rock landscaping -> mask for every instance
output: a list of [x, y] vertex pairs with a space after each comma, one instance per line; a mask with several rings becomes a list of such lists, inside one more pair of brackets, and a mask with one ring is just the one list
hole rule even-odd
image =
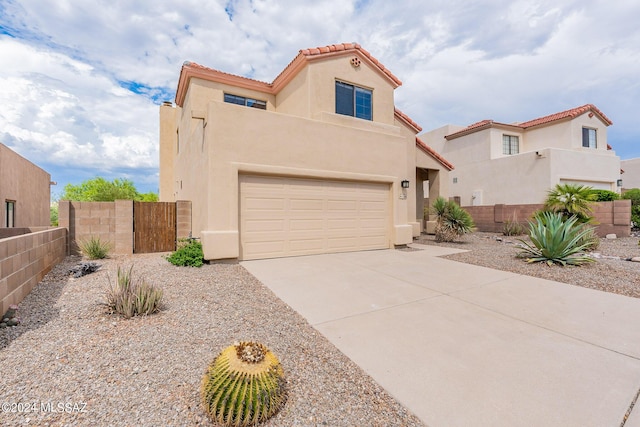
[[[102, 267], [95, 273], [75, 278], [68, 271], [82, 260], [78, 257], [69, 257], [50, 272], [20, 304], [21, 325], [0, 330], [0, 366], [11, 367], [2, 371], [2, 400], [13, 406], [0, 415], [0, 424], [4, 427], [29, 425], [38, 426], [213, 426], [201, 402], [201, 382], [211, 361], [226, 347], [238, 342], [253, 340], [264, 344], [278, 356], [286, 378], [287, 400], [278, 413], [260, 426], [323, 426], [340, 427], [363, 426], [400, 426], [415, 427], [424, 425], [295, 312], [237, 263], [206, 264], [199, 268], [173, 266], [160, 253], [101, 259]], [[128, 268], [133, 263], [133, 275], [163, 289], [166, 304], [159, 313], [125, 319], [121, 316], [109, 315], [103, 305], [109, 277], [117, 277], [117, 267]]]
[[579, 266], [549, 266], [543, 263], [531, 264], [522, 259], [517, 258], [519, 238], [526, 238], [522, 236], [505, 236], [495, 233], [476, 232], [460, 238], [458, 242], [446, 243], [436, 243], [434, 236], [421, 235], [415, 243], [453, 247], [467, 252], [446, 256], [446, 258], [462, 262], [541, 278], [633, 297], [640, 298], [640, 263], [633, 259], [640, 258], [639, 236], [637, 232], [630, 237], [620, 238], [601, 238], [597, 249], [586, 254], [597, 261]]

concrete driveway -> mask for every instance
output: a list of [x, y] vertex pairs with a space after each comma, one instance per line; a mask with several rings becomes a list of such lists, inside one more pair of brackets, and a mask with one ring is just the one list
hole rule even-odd
[[[472, 426], [595, 426], [620, 426], [640, 389], [640, 300], [559, 283], [446, 260], [438, 257], [458, 250], [412, 244], [421, 251], [384, 250], [250, 261], [242, 262], [243, 266], [302, 316], [397, 399], [431, 427]], [[625, 423], [624, 427], [640, 427], [640, 401]]]

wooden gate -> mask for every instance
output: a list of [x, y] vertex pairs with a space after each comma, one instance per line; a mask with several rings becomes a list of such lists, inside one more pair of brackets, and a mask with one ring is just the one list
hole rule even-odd
[[134, 232], [134, 253], [141, 253], [164, 252], [175, 251], [176, 247], [176, 203], [172, 202], [134, 202], [134, 222], [133, 226]]

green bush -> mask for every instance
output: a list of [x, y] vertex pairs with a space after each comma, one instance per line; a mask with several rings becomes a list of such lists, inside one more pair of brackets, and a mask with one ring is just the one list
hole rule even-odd
[[593, 232], [593, 228], [586, 225], [578, 223], [578, 217], [574, 216], [565, 219], [561, 213], [545, 212], [539, 212], [533, 222], [529, 222], [529, 235], [531, 244], [519, 238], [521, 251], [517, 256], [521, 258], [526, 258], [528, 263], [539, 262], [545, 262], [549, 265], [557, 263], [563, 266], [568, 265], [578, 265], [595, 260], [586, 256], [579, 256], [580, 252], [587, 250], [591, 244], [588, 236]]
[[109, 252], [111, 249], [111, 243], [102, 241], [98, 236], [97, 238], [92, 236], [88, 241], [84, 240], [79, 242], [79, 247], [82, 252], [90, 259], [103, 259], [107, 257]]
[[591, 194], [593, 195], [594, 201], [598, 202], [618, 200], [620, 199], [620, 195], [618, 193], [608, 190], [597, 189], [593, 189], [592, 191], [591, 189]]
[[472, 232], [475, 225], [470, 214], [452, 201], [447, 201], [442, 197], [438, 197], [434, 202], [432, 206], [433, 211], [437, 217], [437, 222], [435, 230], [435, 240], [438, 242], [451, 242], [465, 234]]
[[560, 213], [567, 219], [572, 216], [576, 217], [578, 222], [583, 223], [591, 221], [592, 217], [591, 215], [592, 211], [590, 203], [594, 201], [596, 196], [592, 192], [592, 188], [584, 185], [564, 184], [557, 184], [553, 189], [549, 190], [545, 203], [544, 210], [547, 211]]
[[201, 243], [194, 239], [181, 239], [178, 243], [178, 249], [166, 258], [172, 265], [180, 266], [201, 267], [204, 262], [204, 257]]
[[149, 284], [143, 280], [134, 281], [132, 277], [133, 266], [132, 265], [128, 271], [118, 267], [117, 272], [117, 278], [114, 284], [111, 285], [107, 291], [105, 305], [109, 308], [110, 312], [129, 318], [139, 315], [149, 315], [159, 311], [162, 305], [163, 291]]
[[631, 220], [635, 228], [640, 228], [640, 188], [632, 188], [634, 189], [627, 190], [622, 196], [623, 199], [631, 199]]

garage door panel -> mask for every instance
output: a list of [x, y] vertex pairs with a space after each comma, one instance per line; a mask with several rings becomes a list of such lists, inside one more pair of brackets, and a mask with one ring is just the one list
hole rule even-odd
[[289, 207], [293, 210], [304, 211], [322, 211], [324, 208], [324, 204], [322, 200], [306, 199], [291, 199], [289, 203]]
[[250, 259], [386, 248], [390, 247], [390, 208], [389, 185], [385, 184], [259, 176], [240, 175], [240, 221], [241, 259]]
[[328, 219], [326, 222], [327, 226], [327, 230], [355, 230], [358, 226], [358, 219], [356, 218], [346, 219], [348, 218], [341, 218], [339, 219]]
[[293, 219], [289, 220], [289, 230], [294, 231], [309, 231], [307, 230], [318, 231], [323, 230], [324, 228], [325, 221], [321, 219]]
[[353, 211], [357, 209], [357, 202], [353, 200], [328, 200], [327, 207], [328, 211]]
[[284, 198], [261, 198], [253, 197], [246, 200], [247, 209], [250, 211], [261, 210], [279, 210], [281, 211], [285, 209], [285, 204], [286, 202]]
[[328, 250], [334, 250], [338, 249], [343, 250], [348, 250], [353, 247], [358, 245], [358, 239], [354, 237], [331, 237], [327, 239], [328, 245]]
[[274, 231], [283, 232], [285, 231], [285, 221], [282, 219], [275, 219], [271, 220], [267, 219], [257, 219], [255, 220], [246, 221], [246, 230], [249, 232], [270, 232]]

